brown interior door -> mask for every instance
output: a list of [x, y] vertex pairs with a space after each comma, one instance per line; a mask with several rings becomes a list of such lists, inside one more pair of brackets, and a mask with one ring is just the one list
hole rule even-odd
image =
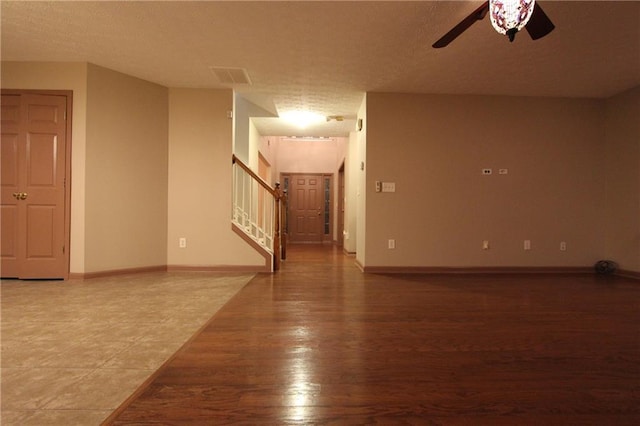
[[289, 221], [289, 238], [291, 242], [308, 243], [321, 243], [323, 239], [323, 223], [324, 205], [323, 196], [322, 175], [291, 175], [291, 187], [289, 191], [289, 204], [290, 208]]
[[17, 278], [66, 278], [68, 271], [68, 258], [65, 253], [65, 190], [67, 129], [66, 116], [67, 96], [31, 94], [2, 94], [2, 124], [1, 147], [2, 159], [1, 230], [2, 234], [1, 257], [2, 276]]

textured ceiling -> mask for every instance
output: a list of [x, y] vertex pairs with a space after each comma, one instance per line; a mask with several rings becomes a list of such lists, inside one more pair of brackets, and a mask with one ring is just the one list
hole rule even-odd
[[[366, 91], [453, 94], [479, 94], [605, 98], [640, 84], [640, 1], [539, 2], [557, 27], [549, 36], [534, 42], [523, 32], [511, 43], [493, 30], [488, 19], [478, 22], [445, 49], [433, 49], [430, 45], [478, 6], [482, 1], [362, 1], [232, 2], [208, 1], [186, 2], [19, 2], [1, 1], [1, 55], [3, 61], [86, 61], [169, 87], [215, 88], [231, 87], [248, 100], [275, 114], [294, 109], [314, 111], [323, 115], [344, 115], [348, 120], [326, 122], [305, 131], [287, 127], [275, 119], [262, 118], [255, 121], [262, 135], [344, 135], [355, 127], [355, 116]], [[210, 67], [245, 68], [253, 85], [221, 84]]]

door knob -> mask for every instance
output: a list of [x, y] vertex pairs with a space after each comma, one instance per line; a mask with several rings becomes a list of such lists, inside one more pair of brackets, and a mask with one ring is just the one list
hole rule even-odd
[[20, 200], [24, 200], [27, 199], [28, 195], [27, 193], [20, 193]]

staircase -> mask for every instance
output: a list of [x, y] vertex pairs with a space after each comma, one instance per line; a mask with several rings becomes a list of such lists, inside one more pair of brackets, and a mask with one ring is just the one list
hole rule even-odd
[[286, 248], [286, 240], [281, 230], [286, 212], [286, 194], [280, 188], [279, 182], [273, 188], [233, 154], [232, 158], [233, 180], [232, 227], [236, 233], [241, 233], [250, 244], [264, 256], [271, 259], [270, 263], [271, 271], [279, 270], [281, 261], [285, 258]]

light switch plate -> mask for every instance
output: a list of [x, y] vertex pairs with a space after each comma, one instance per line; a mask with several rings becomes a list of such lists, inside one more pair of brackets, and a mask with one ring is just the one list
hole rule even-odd
[[395, 182], [382, 182], [382, 192], [395, 192]]

